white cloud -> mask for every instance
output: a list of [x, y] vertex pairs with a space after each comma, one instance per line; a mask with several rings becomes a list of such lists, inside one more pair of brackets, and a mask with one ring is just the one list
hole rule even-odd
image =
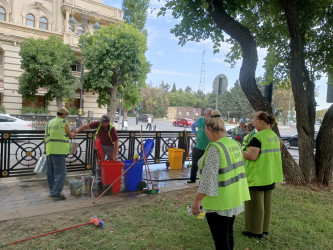
[[151, 74], [166, 75], [170, 75], [185, 76], [196, 76], [196, 75], [184, 73], [171, 71], [166, 71], [160, 70], [156, 69], [158, 70], [151, 70]]

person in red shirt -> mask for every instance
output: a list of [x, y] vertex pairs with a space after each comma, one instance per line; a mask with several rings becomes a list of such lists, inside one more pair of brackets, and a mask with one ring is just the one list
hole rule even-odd
[[[86, 125], [81, 126], [81, 127], [76, 129], [75, 133], [77, 133], [89, 129], [96, 129], [95, 141], [97, 137], [100, 140], [102, 149], [103, 157], [104, 160], [110, 160], [117, 161], [118, 145], [118, 136], [115, 127], [110, 122], [110, 117], [104, 114], [99, 120]], [[101, 166], [97, 163], [96, 170], [96, 182], [100, 190], [102, 190], [102, 185]]]

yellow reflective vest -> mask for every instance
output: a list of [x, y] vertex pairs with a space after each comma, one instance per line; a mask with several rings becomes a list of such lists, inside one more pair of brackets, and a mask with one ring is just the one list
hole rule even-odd
[[248, 187], [255, 186], [264, 186], [283, 181], [282, 164], [281, 154], [280, 147], [280, 142], [278, 136], [270, 129], [265, 129], [255, 134], [252, 138], [257, 138], [261, 143], [261, 147], [259, 157], [254, 161], [248, 161], [248, 164], [246, 166], [246, 174], [248, 182]]
[[69, 154], [69, 138], [65, 130], [65, 127], [68, 123], [68, 121], [62, 118], [56, 117], [48, 122], [46, 126], [45, 132], [46, 154], [46, 155], [55, 154]]
[[250, 200], [250, 197], [246, 177], [244, 166], [244, 161], [241, 149], [239, 143], [226, 137], [223, 137], [216, 142], [212, 142], [208, 145], [203, 157], [200, 168], [200, 181], [202, 177], [202, 171], [205, 166], [205, 160], [207, 151], [209, 147], [213, 146], [217, 147], [220, 153], [220, 165], [218, 177], [218, 196], [205, 196], [202, 202], [204, 209], [213, 210], [226, 210], [237, 207], [241, 206], [244, 201]]

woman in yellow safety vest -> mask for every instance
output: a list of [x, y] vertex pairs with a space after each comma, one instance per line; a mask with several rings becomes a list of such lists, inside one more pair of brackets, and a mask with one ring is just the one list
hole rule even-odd
[[282, 145], [281, 141], [277, 135], [271, 130], [271, 126], [275, 124], [275, 116], [262, 111], [261, 111], [254, 114], [254, 125], [258, 133], [254, 134], [248, 146], [248, 150], [243, 152], [244, 158], [248, 161], [246, 165], [246, 173], [251, 199], [250, 201], [245, 202], [245, 231], [241, 233], [248, 237], [261, 238], [270, 232], [271, 217], [272, 192], [275, 187], [275, 183], [283, 181], [282, 164], [280, 148]]
[[207, 147], [203, 156], [198, 162], [200, 168], [199, 187], [192, 205], [192, 213], [196, 215], [200, 214], [200, 207], [202, 203], [215, 245], [216, 249], [233, 249], [234, 244], [233, 231], [233, 227], [235, 216], [243, 212], [244, 208], [243, 202], [250, 199], [247, 182], [245, 174], [244, 163], [240, 144], [234, 140], [227, 138], [223, 120], [219, 111], [213, 111], [211, 116], [205, 119], [205, 132], [210, 142]]

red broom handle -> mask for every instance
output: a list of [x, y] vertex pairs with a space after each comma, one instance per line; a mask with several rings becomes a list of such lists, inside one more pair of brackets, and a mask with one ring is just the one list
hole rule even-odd
[[9, 245], [18, 243], [26, 241], [32, 239], [39, 237], [40, 237], [56, 233], [75, 228], [83, 226], [90, 224], [93, 224], [90, 222], [88, 222], [86, 223], [74, 226], [67, 228], [54, 231], [50, 232], [35, 236], [20, 240], [8, 243], [5, 245]]

